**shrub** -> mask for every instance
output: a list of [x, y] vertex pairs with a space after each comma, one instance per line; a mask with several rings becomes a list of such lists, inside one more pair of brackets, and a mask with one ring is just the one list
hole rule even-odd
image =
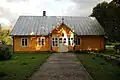
[[108, 56], [104, 56], [105, 60], [109, 62], [110, 60], [111, 62], [111, 58]]
[[0, 72], [0, 77], [3, 77], [8, 75], [4, 72]]
[[101, 54], [100, 53], [100, 57], [104, 58], [103, 57], [105, 56]]
[[94, 56], [92, 59], [96, 59]]
[[104, 65], [106, 64], [101, 62], [100, 65]]
[[0, 62], [2, 60], [6, 60], [11, 59], [12, 55], [12, 54], [7, 46], [0, 46]]
[[116, 60], [116, 57], [114, 56], [109, 57], [112, 59], [110, 60]]
[[120, 66], [120, 60], [117, 61], [118, 66]]

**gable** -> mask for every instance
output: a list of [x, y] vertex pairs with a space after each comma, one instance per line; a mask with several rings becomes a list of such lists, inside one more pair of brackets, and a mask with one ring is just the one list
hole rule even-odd
[[67, 35], [68, 34], [71, 32], [73, 32], [68, 26], [63, 23], [61, 24], [59, 25], [61, 26], [56, 27], [52, 30], [51, 34], [58, 34], [62, 32], [63, 31], [65, 31]]
[[47, 35], [52, 32], [54, 28], [62, 23], [62, 18], [64, 18], [64, 24], [68, 26], [72, 31], [73, 29], [75, 33], [79, 35], [104, 35], [104, 30], [101, 26], [96, 19], [97, 18], [86, 17], [82, 17], [76, 16], [78, 17], [68, 16], [20, 16], [17, 21], [10, 35], [13, 36], [21, 36], [36, 35], [34, 36], [41, 35]]

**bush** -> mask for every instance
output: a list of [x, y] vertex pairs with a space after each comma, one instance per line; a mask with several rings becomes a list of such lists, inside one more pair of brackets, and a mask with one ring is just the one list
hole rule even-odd
[[114, 51], [115, 49], [116, 53], [120, 53], [120, 44], [114, 46]]
[[100, 65], [104, 65], [106, 64], [101, 62]]
[[11, 59], [12, 55], [12, 53], [10, 51], [8, 47], [4, 46], [0, 46], [0, 62], [2, 60], [6, 60]]
[[0, 77], [3, 77], [8, 75], [4, 72], [0, 72]]
[[96, 59], [94, 56], [92, 59]]

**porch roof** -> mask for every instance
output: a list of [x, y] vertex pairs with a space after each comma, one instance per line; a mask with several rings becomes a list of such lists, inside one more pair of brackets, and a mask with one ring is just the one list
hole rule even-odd
[[34, 35], [48, 35], [55, 27], [60, 25], [62, 22], [70, 28], [72, 29], [70, 30], [74, 30], [75, 33], [79, 35], [104, 35], [105, 33], [104, 34], [104, 30], [101, 26], [96, 19], [97, 18], [91, 17], [85, 17], [73, 16], [75, 17], [71, 16], [20, 16], [17, 21], [10, 35], [13, 36], [19, 36], [17, 35], [21, 36]]

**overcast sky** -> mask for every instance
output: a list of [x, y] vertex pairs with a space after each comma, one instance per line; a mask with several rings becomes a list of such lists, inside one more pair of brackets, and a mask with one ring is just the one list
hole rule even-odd
[[89, 16], [92, 12], [93, 6], [94, 8], [96, 4], [104, 1], [110, 2], [112, 0], [0, 0], [0, 23], [8, 25], [11, 24], [15, 23], [15, 22], [20, 15], [27, 15], [38, 16], [42, 16], [42, 11], [46, 11], [47, 16]]

